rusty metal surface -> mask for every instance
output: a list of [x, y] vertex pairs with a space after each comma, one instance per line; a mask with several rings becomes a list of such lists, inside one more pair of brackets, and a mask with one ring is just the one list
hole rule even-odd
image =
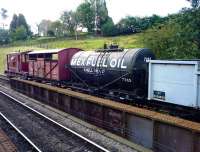
[[3, 152], [16, 152], [17, 150], [16, 146], [12, 143], [8, 136], [4, 133], [4, 131], [0, 129], [0, 151]]
[[148, 119], [135, 116], [131, 115], [128, 115], [127, 120], [127, 135], [128, 139], [134, 142], [135, 143], [141, 144], [148, 148], [153, 148], [153, 125], [154, 125], [153, 121], [152, 121]]
[[101, 106], [96, 105], [98, 104], [91, 103], [87, 103], [87, 108], [86, 115], [90, 117], [87, 118], [87, 120], [93, 122], [96, 126], [100, 126], [100, 127], [105, 125], [106, 124], [102, 121], [103, 119], [103, 112], [104, 114], [103, 107]]
[[70, 89], [65, 89], [52, 86], [31, 81], [23, 80], [14, 78], [13, 80], [19, 81], [22, 82], [35, 86], [42, 88], [44, 88], [54, 92], [56, 92], [77, 98], [82, 100], [87, 101], [98, 104], [103, 106], [110, 107], [113, 109], [132, 114], [146, 118], [148, 118], [152, 120], [156, 120], [157, 121], [162, 122], [183, 128], [185, 128], [196, 132], [200, 132], [200, 123], [198, 123], [190, 121], [175, 117], [164, 114], [162, 114], [158, 112], [151, 111], [146, 109], [140, 108], [125, 104], [117, 102], [112, 101], [107, 99], [100, 98], [86, 94], [81, 93], [69, 90]]
[[105, 109], [103, 114], [104, 118], [104, 125], [106, 129], [107, 127], [107, 129], [112, 131], [118, 134], [124, 135], [123, 134], [123, 119], [122, 112], [116, 110], [110, 109]]
[[195, 134], [196, 136], [195, 135], [196, 138], [195, 139], [194, 152], [200, 152], [200, 134]]
[[185, 129], [180, 128], [169, 125], [158, 123], [157, 122], [155, 126], [154, 141], [154, 148], [156, 151], [163, 152], [193, 152], [193, 140], [194, 138], [193, 133]]

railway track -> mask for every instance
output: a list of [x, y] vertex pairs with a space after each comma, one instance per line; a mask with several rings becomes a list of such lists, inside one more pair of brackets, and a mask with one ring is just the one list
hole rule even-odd
[[93, 152], [91, 151], [98, 152], [104, 152], [102, 151], [108, 152], [108, 150], [101, 146], [86, 138], [70, 129], [65, 127], [57, 122], [53, 120], [33, 109], [24, 104], [12, 97], [8, 95], [4, 92], [0, 91], [0, 110], [4, 116], [6, 116], [13, 125], [14, 123], [17, 129], [18, 127], [20, 131], [28, 138], [42, 151], [56, 152], [57, 151], [61, 152], [64, 151], [72, 151], [77, 152], [81, 151]]
[[4, 85], [5, 84], [9, 84], [9, 77], [8, 79], [6, 75], [0, 74], [0, 84]]
[[[6, 135], [10, 138], [5, 140], [7, 141], [2, 141], [1, 139], [2, 145], [0, 146], [4, 148], [4, 151], [9, 151], [7, 152], [13, 151], [11, 152], [17, 151], [21, 152], [26, 151], [33, 152], [41, 152], [41, 150], [25, 135], [8, 119], [5, 115], [0, 112], [0, 125], [1, 129], [6, 133]], [[7, 145], [4, 145], [4, 142], [9, 142], [5, 144]], [[5, 139], [5, 134], [4, 137]], [[1, 134], [3, 134], [2, 132]]]

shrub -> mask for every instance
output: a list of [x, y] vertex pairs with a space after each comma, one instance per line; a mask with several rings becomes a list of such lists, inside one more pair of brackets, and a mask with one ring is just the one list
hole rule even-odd
[[161, 25], [161, 24], [148, 30], [144, 32], [143, 38], [144, 46], [147, 47], [151, 48], [155, 53], [158, 58], [165, 59], [185, 59], [200, 58], [200, 31], [199, 27], [200, 21], [200, 10], [196, 10], [190, 9], [192, 10], [185, 10], [174, 16], [169, 17], [169, 19], [166, 23]]
[[4, 44], [8, 44], [10, 42], [10, 38], [8, 30], [0, 29], [0, 45]]
[[105, 36], [115, 36], [117, 33], [116, 27], [115, 26], [112, 20], [113, 19], [108, 19], [106, 23], [102, 25], [101, 31], [104, 37]]
[[23, 26], [19, 26], [21, 27], [17, 27], [16, 30], [11, 32], [11, 36], [12, 40], [23, 40], [27, 39], [28, 36], [26, 28]]

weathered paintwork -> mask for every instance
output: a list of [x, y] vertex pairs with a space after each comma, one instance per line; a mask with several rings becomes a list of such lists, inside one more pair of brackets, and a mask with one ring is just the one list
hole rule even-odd
[[[33, 51], [27, 55], [29, 55], [29, 75], [38, 78], [51, 80], [62, 81], [66, 81], [70, 79], [71, 75], [70, 69], [66, 68], [67, 67], [65, 66], [70, 64], [71, 57], [81, 49], [75, 48], [67, 48], [65, 49], [57, 49], [49, 50]], [[52, 58], [56, 55], [56, 59]]]

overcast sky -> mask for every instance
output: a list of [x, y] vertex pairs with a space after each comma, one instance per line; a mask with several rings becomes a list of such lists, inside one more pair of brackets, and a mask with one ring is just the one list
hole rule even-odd
[[[19, 13], [25, 14], [24, 15], [29, 25], [31, 25], [32, 29], [32, 30], [36, 30], [34, 28], [37, 23], [38, 23], [43, 19], [48, 19], [53, 21], [59, 18], [62, 12], [66, 10], [75, 10], [79, 4], [83, 2], [85, 0], [0, 0], [0, 8], [4, 8], [8, 10], [8, 14], [9, 16], [7, 20], [3, 22], [1, 18], [0, 21], [0, 25], [2, 28], [2, 23], [5, 22], [7, 23], [8, 27], [14, 13], [18, 14]], [[109, 14], [113, 19], [116, 24], [122, 17], [128, 16], [126, 15], [137, 16], [150, 16], [153, 14], [161, 15], [162, 16], [166, 16], [166, 15], [178, 12], [181, 8], [186, 7], [190, 7], [190, 3], [185, 0], [106, 0]]]

